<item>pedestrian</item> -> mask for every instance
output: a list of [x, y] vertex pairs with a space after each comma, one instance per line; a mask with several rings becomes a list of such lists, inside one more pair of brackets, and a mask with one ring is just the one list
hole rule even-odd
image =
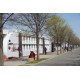
[[72, 50], [72, 46], [70, 46], [71, 52]]
[[30, 58], [34, 58], [35, 61], [35, 53], [32, 51], [31, 50], [29, 57]]
[[66, 52], [67, 48], [66, 45], [64, 49]]
[[18, 46], [19, 56], [20, 57], [24, 56], [23, 55], [23, 52], [21, 48], [19, 47]]
[[68, 47], [66, 47], [67, 51], [68, 53]]
[[46, 46], [44, 49], [45, 54], [46, 56], [47, 50]]

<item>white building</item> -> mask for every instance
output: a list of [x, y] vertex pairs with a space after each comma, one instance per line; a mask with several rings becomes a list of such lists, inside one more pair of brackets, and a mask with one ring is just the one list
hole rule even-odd
[[[5, 34], [3, 41], [3, 52], [6, 57], [19, 57], [19, 53], [18, 49], [19, 45], [19, 31], [9, 30], [11, 31], [7, 30], [3, 30], [3, 34]], [[33, 36], [26, 35], [22, 35], [22, 46], [23, 56], [25, 56], [29, 55], [30, 51], [34, 51], [36, 54], [36, 38]], [[50, 40], [45, 38], [45, 47], [47, 48], [47, 52], [51, 52], [51, 44]], [[43, 37], [39, 38], [39, 53], [43, 53], [43, 38], [41, 38]]]

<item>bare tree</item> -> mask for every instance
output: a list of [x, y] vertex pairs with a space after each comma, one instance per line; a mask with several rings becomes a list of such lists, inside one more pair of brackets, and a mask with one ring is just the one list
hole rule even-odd
[[5, 19], [4, 21], [3, 16], [5, 14], [1, 13], [0, 14], [0, 66], [3, 66], [4, 65], [3, 56], [3, 26], [7, 21], [13, 14], [14, 13], [8, 14], [10, 15], [6, 18]]
[[45, 24], [47, 18], [47, 14], [45, 13], [27, 13], [23, 14], [24, 13], [20, 14], [15, 14], [14, 17], [9, 20], [12, 21], [13, 24], [18, 25], [22, 25], [27, 27], [29, 31], [36, 35], [36, 42], [37, 46], [36, 44], [37, 50], [37, 60], [39, 60], [39, 37], [40, 33], [42, 30]]
[[4, 64], [3, 59], [3, 32], [2, 27], [3, 29], [2, 22], [2, 18], [3, 14], [0, 13], [0, 66], [3, 66], [4, 65], [3, 62]]

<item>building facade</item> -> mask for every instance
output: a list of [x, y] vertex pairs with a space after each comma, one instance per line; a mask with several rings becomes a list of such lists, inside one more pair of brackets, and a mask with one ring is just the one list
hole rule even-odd
[[[17, 31], [3, 31], [5, 35], [3, 41], [3, 52], [6, 57], [19, 57], [19, 52], [18, 47], [19, 49], [19, 40], [20, 42], [19, 37], [19, 32]], [[36, 55], [37, 48], [36, 50], [36, 37], [35, 36], [23, 35], [22, 33], [21, 40], [22, 41], [21, 44], [22, 52], [23, 56], [26, 56], [30, 54], [30, 51], [34, 51]], [[47, 52], [51, 52], [51, 41], [48, 39], [44, 37], [45, 47], [47, 48]], [[43, 44], [44, 46], [43, 41], [43, 37], [39, 37], [39, 53], [43, 53]]]

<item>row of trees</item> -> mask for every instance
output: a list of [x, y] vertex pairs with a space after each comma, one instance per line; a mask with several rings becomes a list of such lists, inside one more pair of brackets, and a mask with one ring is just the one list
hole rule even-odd
[[34, 34], [36, 38], [36, 42], [37, 52], [37, 60], [39, 60], [39, 36], [45, 24], [48, 14], [46, 13], [28, 13], [24, 14], [26, 13], [23, 13], [19, 14], [14, 14], [13, 17], [12, 16], [9, 20], [9, 23], [16, 24], [14, 25], [19, 25], [26, 26], [28, 31], [32, 32], [32, 34]]
[[[66, 24], [64, 20], [58, 16], [53, 14], [43, 13], [22, 13], [20, 14], [0, 14], [0, 43], [1, 41], [0, 48], [0, 65], [3, 65], [3, 59], [2, 54], [3, 56], [2, 48], [3, 50], [2, 44], [3, 40], [1, 39], [3, 38], [2, 35], [2, 30], [3, 26], [5, 23], [5, 22], [11, 25], [19, 25], [26, 26], [28, 31], [32, 32], [36, 37], [37, 51], [37, 60], [39, 60], [39, 36], [42, 32], [42, 30], [43, 32], [45, 28], [47, 33], [48, 31], [50, 38], [51, 36], [52, 42], [53, 40], [55, 44], [56, 41], [57, 45], [59, 42], [62, 46], [62, 43], [67, 41], [69, 45], [70, 44], [75, 44], [73, 45], [77, 44], [75, 45], [79, 44], [80, 41], [78, 37], [76, 37], [76, 36], [70, 27]], [[58, 52], [58, 45], [57, 47], [57, 54]], [[74, 38], [74, 42], [73, 40]]]
[[[80, 45], [80, 39], [75, 35], [73, 31], [70, 27], [65, 21], [65, 20], [60, 17], [61, 16], [55, 15], [54, 16], [47, 20], [46, 24], [46, 28], [48, 32], [48, 33], [51, 37], [53, 43], [54, 41], [54, 45], [56, 42], [57, 46], [57, 55], [58, 53], [58, 44], [60, 44], [60, 53], [63, 53], [61, 52], [62, 46], [62, 44], [65, 43], [65, 44], [68, 43], [68, 48], [70, 45], [74, 45], [72, 46], [76, 45]], [[65, 47], [65, 46], [64, 45], [64, 47]]]

